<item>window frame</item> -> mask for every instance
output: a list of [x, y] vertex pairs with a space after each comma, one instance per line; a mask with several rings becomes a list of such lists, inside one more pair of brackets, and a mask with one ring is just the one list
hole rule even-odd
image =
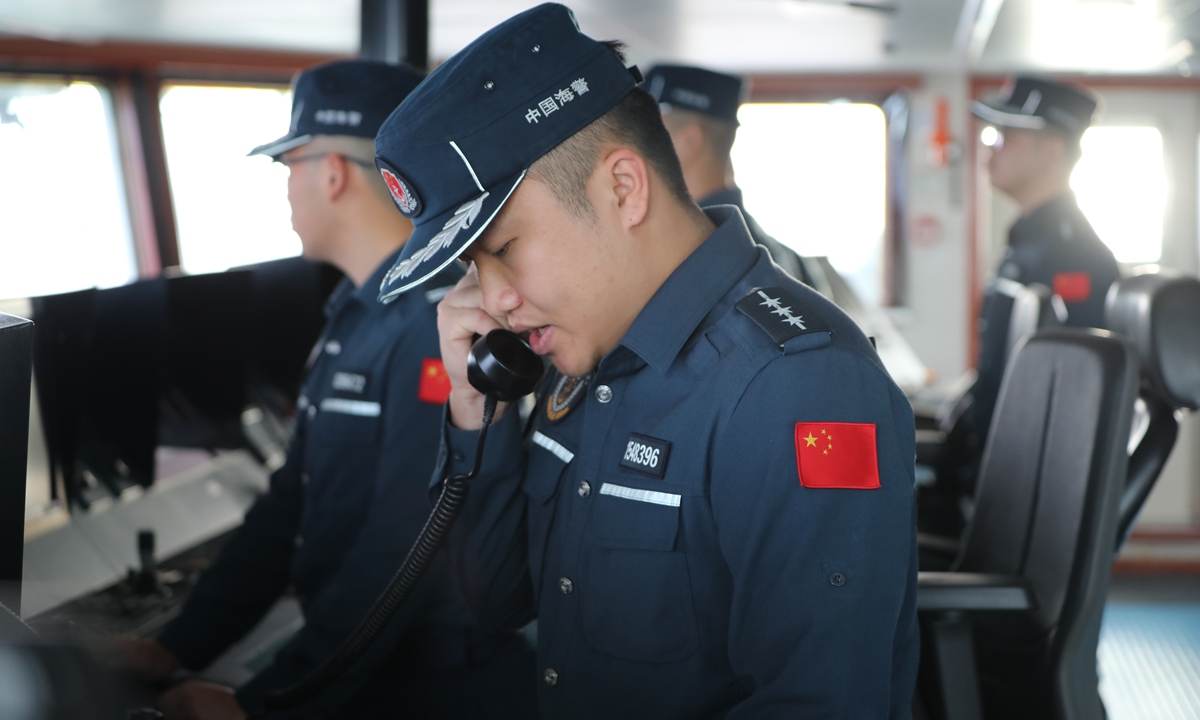
[[174, 205], [169, 181], [159, 105], [163, 84], [235, 85], [276, 88], [287, 85], [299, 70], [346, 56], [332, 54], [129, 42], [72, 43], [18, 37], [0, 39], [0, 74], [21, 79], [53, 78], [91, 82], [104, 87], [111, 98], [120, 168], [139, 279], [155, 277], [172, 268], [178, 270], [180, 254]]

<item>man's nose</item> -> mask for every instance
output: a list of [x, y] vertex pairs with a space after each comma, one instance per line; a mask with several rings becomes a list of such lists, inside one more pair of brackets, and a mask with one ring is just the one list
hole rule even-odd
[[495, 317], [501, 317], [515, 310], [521, 303], [521, 298], [518, 292], [502, 278], [494, 277], [489, 278], [485, 277], [486, 273], [480, 273], [480, 285], [483, 292], [484, 308], [489, 314]]

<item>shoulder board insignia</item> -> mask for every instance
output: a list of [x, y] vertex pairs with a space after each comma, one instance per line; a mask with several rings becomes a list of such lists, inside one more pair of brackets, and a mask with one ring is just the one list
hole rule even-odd
[[779, 345], [791, 338], [803, 334], [817, 332], [833, 332], [826, 321], [800, 301], [787, 289], [779, 287], [755, 288], [736, 304], [736, 309], [751, 319]]

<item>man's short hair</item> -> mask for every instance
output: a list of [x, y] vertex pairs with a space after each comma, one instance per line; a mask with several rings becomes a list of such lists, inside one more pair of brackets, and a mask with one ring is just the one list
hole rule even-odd
[[[609, 111], [535, 161], [529, 169], [529, 176], [546, 184], [561, 204], [572, 214], [581, 219], [591, 219], [596, 216], [585, 187], [605, 145], [616, 144], [630, 148], [643, 157], [677, 202], [693, 206], [672, 141], [664, 125], [658, 104], [650, 94], [637, 87]], [[623, 44], [606, 40], [605, 44], [624, 63]]]
[[390, 193], [380, 173], [375, 170], [373, 159], [375, 154], [374, 139], [347, 135], [316, 135], [310, 143], [314, 151], [335, 153], [347, 159], [348, 164], [357, 168], [376, 195], [390, 206], [392, 202]]
[[730, 156], [736, 137], [738, 125], [718, 118], [673, 106], [664, 116], [667, 124], [678, 123], [677, 127], [689, 124], [695, 124], [699, 126], [705, 142], [713, 157], [719, 160], [727, 160]]

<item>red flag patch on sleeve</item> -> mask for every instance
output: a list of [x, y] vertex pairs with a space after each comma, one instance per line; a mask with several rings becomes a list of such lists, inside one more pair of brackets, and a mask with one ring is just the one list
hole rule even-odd
[[1059, 272], [1053, 276], [1053, 292], [1061, 297], [1064, 302], [1079, 302], [1087, 300], [1091, 295], [1090, 276], [1085, 272]]
[[422, 364], [418, 395], [419, 401], [440, 405], [446, 402], [451, 391], [451, 383], [441, 359], [425, 358]]
[[795, 424], [795, 436], [797, 463], [800, 482], [803, 487], [829, 489], [876, 489], [880, 487], [876, 445], [876, 426], [872, 423], [847, 423], [843, 422], [817, 423], [800, 422]]

